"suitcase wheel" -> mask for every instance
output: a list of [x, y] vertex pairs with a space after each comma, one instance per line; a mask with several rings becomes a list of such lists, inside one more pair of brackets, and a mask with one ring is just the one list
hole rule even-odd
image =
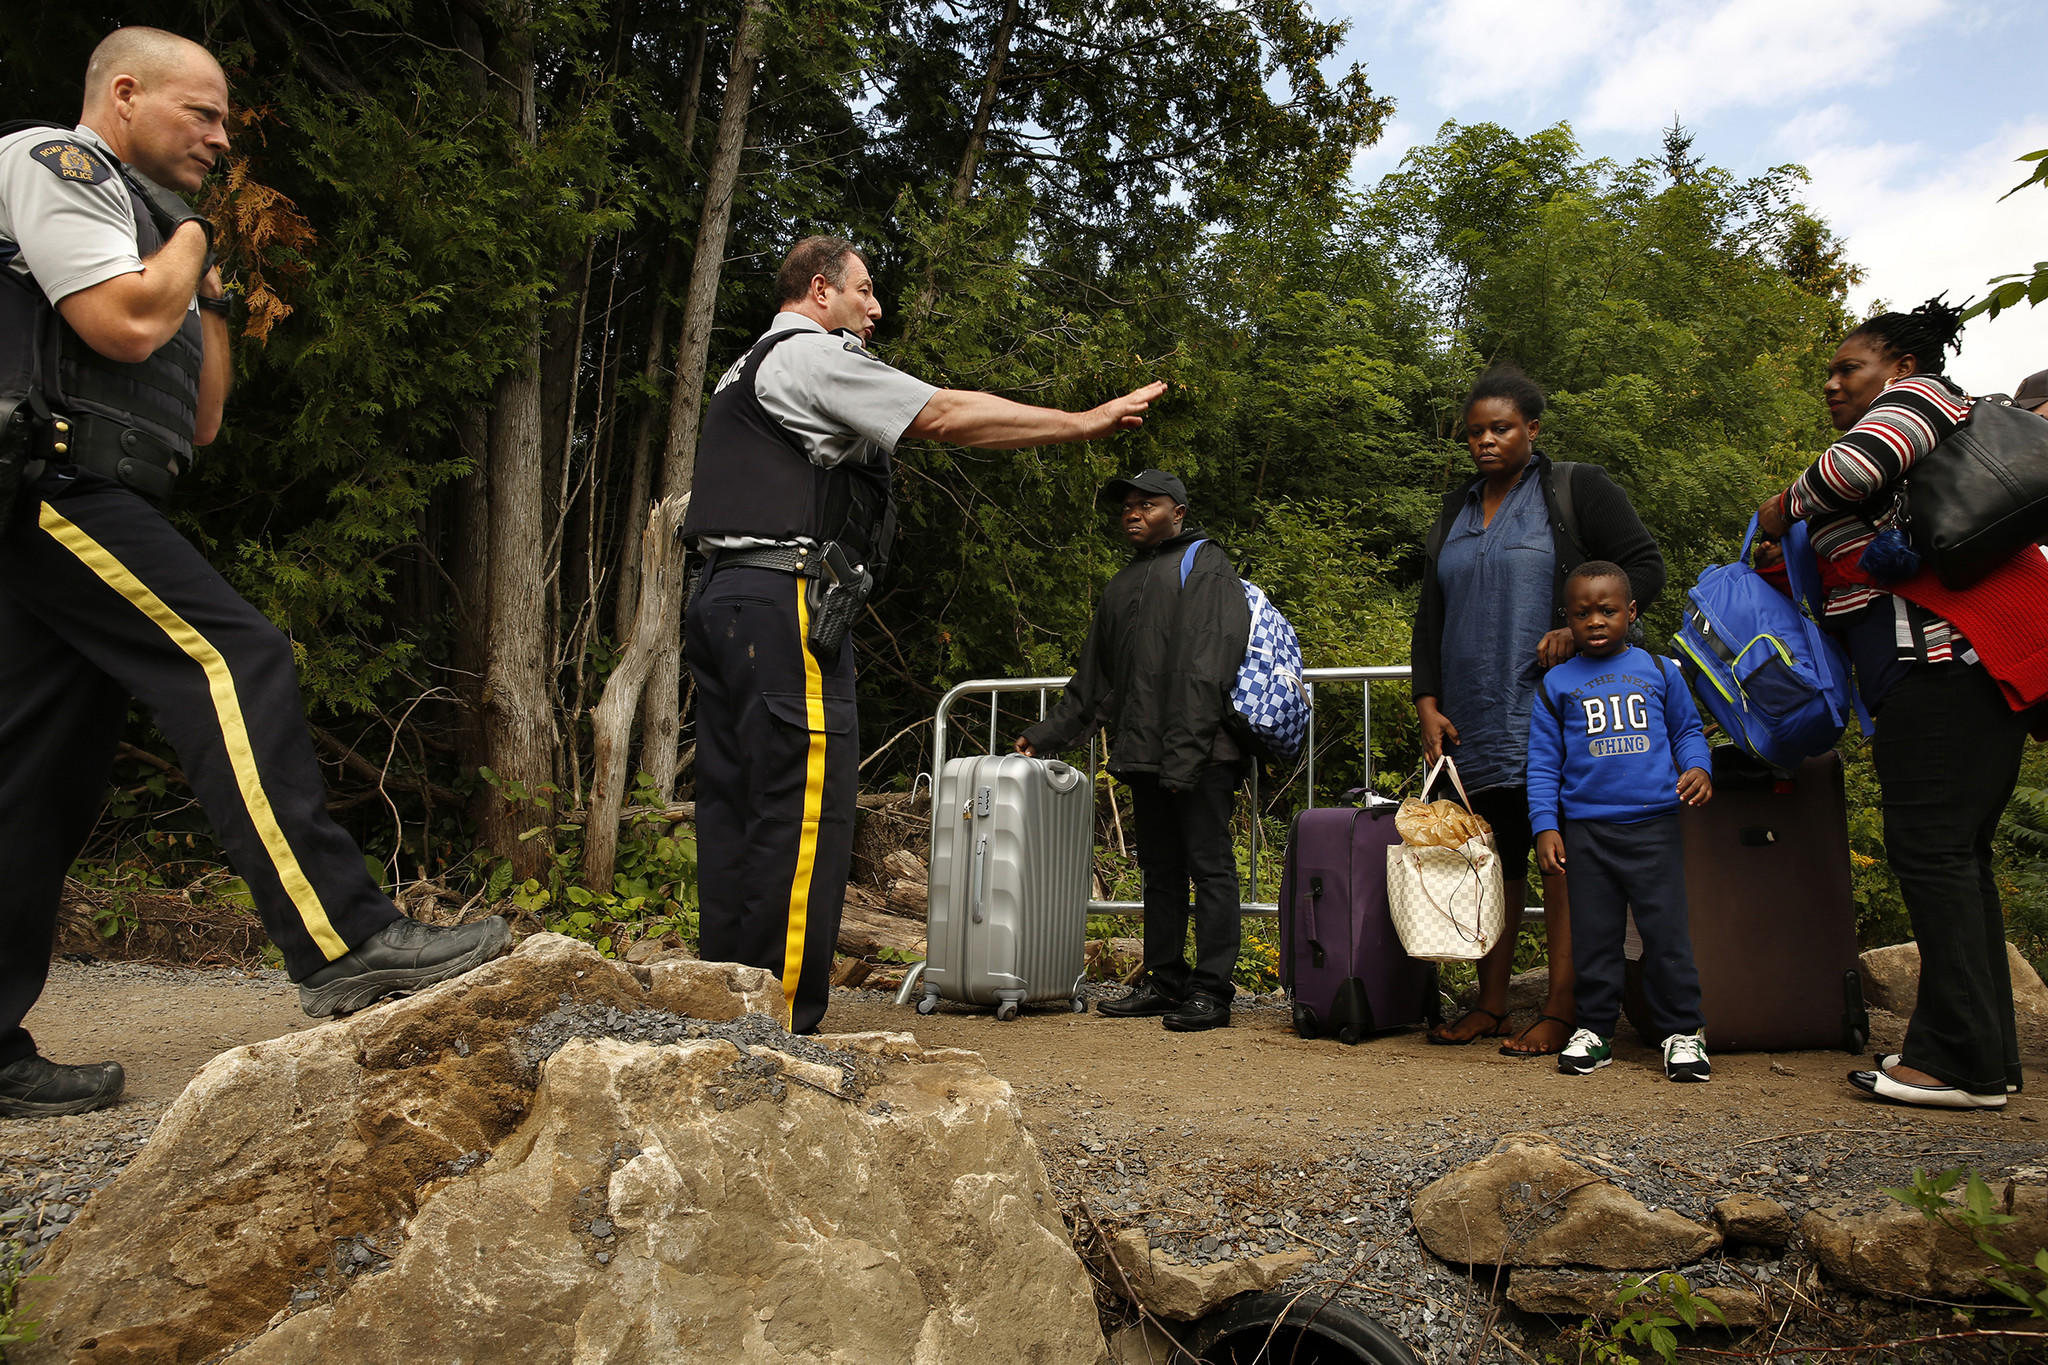
[[1292, 1012], [1292, 1021], [1295, 1032], [1301, 1039], [1314, 1039], [1320, 1036], [1320, 1030], [1313, 1010], [1304, 1005], [1296, 1004]]
[[922, 996], [915, 1003], [916, 1012], [920, 1015], [930, 1015], [935, 1012], [937, 1001], [935, 997], [929, 996]]
[[1354, 1024], [1347, 1024], [1339, 1029], [1336, 1035], [1338, 1041], [1348, 1046], [1357, 1044], [1363, 1036], [1360, 1028]]
[[1076, 996], [1069, 1001], [1073, 1013], [1082, 1014], [1087, 1012], [1089, 1008], [1087, 998]]
[[997, 1005], [995, 1011], [995, 1018], [1001, 1022], [1008, 1022], [1014, 1020], [1019, 1012], [1019, 1006], [1017, 1002], [1011, 1001], [1004, 1001]]

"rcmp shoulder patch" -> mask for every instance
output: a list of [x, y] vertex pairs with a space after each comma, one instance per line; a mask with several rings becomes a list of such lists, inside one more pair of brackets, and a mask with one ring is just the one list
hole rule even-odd
[[31, 149], [31, 155], [61, 179], [84, 184], [99, 184], [111, 178], [112, 172], [101, 157], [96, 156], [74, 141], [61, 139], [43, 143]]
[[847, 329], [834, 329], [830, 334], [842, 338], [843, 350], [871, 359], [876, 358], [872, 352], [868, 350], [858, 336]]

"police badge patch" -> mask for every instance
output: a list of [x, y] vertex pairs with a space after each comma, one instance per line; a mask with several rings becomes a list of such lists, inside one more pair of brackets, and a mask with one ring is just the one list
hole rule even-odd
[[102, 159], [91, 154], [74, 141], [58, 140], [45, 143], [33, 148], [31, 154], [61, 179], [86, 184], [99, 184], [111, 178], [111, 172]]

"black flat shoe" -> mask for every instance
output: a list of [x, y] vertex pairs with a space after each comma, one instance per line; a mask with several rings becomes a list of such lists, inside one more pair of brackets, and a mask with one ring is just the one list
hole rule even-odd
[[1146, 1017], [1164, 1015], [1180, 1006], [1182, 1002], [1179, 998], [1167, 996], [1149, 984], [1136, 989], [1123, 997], [1098, 1003], [1095, 1007], [1098, 1014], [1115, 1018]]
[[1896, 1080], [1886, 1071], [1850, 1071], [1847, 1078], [1853, 1086], [1887, 1102], [1917, 1107], [1971, 1110], [2002, 1109], [2007, 1103], [2005, 1095], [1979, 1095], [1948, 1086], [1925, 1086]]
[[0, 1068], [0, 1117], [46, 1117], [79, 1114], [101, 1109], [114, 1103], [123, 1091], [125, 1080], [122, 1067], [116, 1062], [75, 1065], [57, 1064], [36, 1054]]
[[[1901, 1053], [1877, 1053], [1872, 1055], [1878, 1072], [1888, 1073], [1902, 1061]], [[2008, 1081], [2005, 1088], [2008, 1095], [2022, 1092], [2023, 1083]]]
[[1203, 994], [1195, 994], [1163, 1017], [1163, 1025], [1166, 1030], [1177, 1032], [1192, 1032], [1227, 1027], [1231, 1023], [1228, 1003], [1216, 997]]
[[450, 928], [435, 927], [405, 917], [394, 921], [362, 944], [299, 982], [303, 1012], [318, 1019], [356, 1012], [385, 997], [417, 990], [462, 974], [510, 950], [511, 926], [501, 915]]

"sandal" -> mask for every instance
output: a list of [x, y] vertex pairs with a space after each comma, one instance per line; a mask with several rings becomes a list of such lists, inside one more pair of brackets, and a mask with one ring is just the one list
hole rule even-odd
[[[1509, 1036], [1512, 1031], [1508, 1026], [1508, 1015], [1475, 1006], [1467, 1009], [1456, 1019], [1447, 1024], [1440, 1025], [1426, 1034], [1426, 1041], [1431, 1044], [1449, 1046], [1464, 1046], [1483, 1038], [1489, 1038]], [[1467, 1021], [1475, 1015], [1482, 1015], [1494, 1021], [1491, 1027], [1465, 1037], [1450, 1037], [1447, 1031]]]
[[[1561, 1054], [1569, 1040], [1573, 1026], [1570, 1021], [1540, 1011], [1535, 1020], [1514, 1037], [1511, 1042], [1500, 1047], [1499, 1051], [1502, 1055], [1519, 1058], [1533, 1058]], [[1546, 1021], [1558, 1023], [1564, 1027], [1565, 1037], [1554, 1047], [1532, 1050], [1514, 1047], [1513, 1043], [1520, 1042]]]

